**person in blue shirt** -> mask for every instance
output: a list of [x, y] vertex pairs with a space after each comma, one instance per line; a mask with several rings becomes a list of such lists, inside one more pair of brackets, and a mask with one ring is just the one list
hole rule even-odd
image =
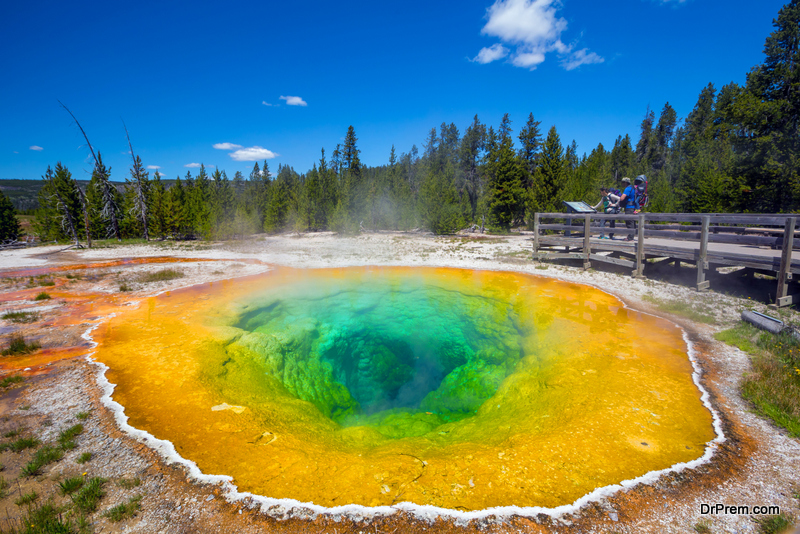
[[[638, 208], [636, 201], [635, 189], [631, 184], [630, 178], [626, 177], [621, 179], [623, 191], [619, 201], [619, 207], [623, 210], [626, 215], [633, 215]], [[636, 230], [636, 222], [631, 220], [626, 220], [625, 222], [628, 229]], [[633, 241], [633, 234], [626, 236], [627, 241]]]

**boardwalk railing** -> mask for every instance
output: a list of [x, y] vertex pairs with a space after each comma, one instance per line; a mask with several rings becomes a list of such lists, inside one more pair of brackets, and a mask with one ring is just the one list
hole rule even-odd
[[[777, 278], [776, 306], [792, 305], [793, 297], [788, 294], [788, 283], [794, 273], [800, 275], [800, 261], [792, 261], [792, 251], [800, 248], [800, 234], [796, 240], [796, 215], [776, 214], [641, 214], [631, 215], [594, 213], [590, 214], [536, 213], [534, 217], [533, 257], [535, 261], [558, 259], [582, 259], [584, 269], [590, 268], [593, 260], [630, 268], [634, 277], [643, 277], [646, 260], [691, 263], [697, 267], [697, 290], [707, 289], [706, 271], [714, 266], [742, 266]], [[600, 234], [631, 237], [632, 241], [595, 238]], [[635, 229], [626, 228], [625, 221], [635, 222]], [[608, 227], [613, 221], [617, 223], [615, 228]], [[605, 220], [605, 227], [599, 226]]]

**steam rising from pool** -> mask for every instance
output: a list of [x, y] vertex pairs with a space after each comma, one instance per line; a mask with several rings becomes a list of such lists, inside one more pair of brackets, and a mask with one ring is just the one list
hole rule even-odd
[[377, 506], [408, 502], [464, 511], [501, 506], [557, 506], [570, 503], [594, 489], [699, 458], [714, 435], [709, 411], [701, 402], [680, 330], [665, 321], [626, 310], [615, 298], [591, 288], [512, 273], [479, 272], [450, 269], [358, 268], [330, 270], [277, 269], [263, 276], [159, 296], [137, 310], [114, 319], [102, 334], [97, 358], [109, 366], [108, 379], [118, 385], [113, 397], [124, 407], [132, 425], [173, 443], [179, 454], [196, 462], [203, 472], [231, 475], [240, 490], [276, 498], [288, 498], [329, 507], [350, 504]]

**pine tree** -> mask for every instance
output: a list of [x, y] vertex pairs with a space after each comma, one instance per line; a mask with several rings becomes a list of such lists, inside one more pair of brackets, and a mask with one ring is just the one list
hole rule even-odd
[[653, 156], [651, 162], [651, 168], [656, 171], [660, 170], [666, 165], [667, 159], [672, 143], [677, 122], [677, 114], [672, 106], [667, 102], [662, 109], [655, 131], [656, 146], [653, 152]]
[[555, 126], [553, 126], [549, 131], [544, 143], [541, 155], [539, 168], [534, 181], [534, 196], [539, 212], [561, 212], [561, 204], [564, 199], [562, 194], [564, 189], [566, 177], [564, 150]]
[[534, 119], [533, 113], [530, 113], [526, 124], [521, 130], [518, 138], [522, 145], [519, 152], [520, 159], [523, 163], [525, 174], [524, 186], [527, 191], [531, 188], [538, 163], [541, 147], [541, 132], [540, 130], [541, 122]]
[[738, 98], [737, 109], [740, 125], [737, 152], [743, 156], [738, 165], [738, 172], [744, 179], [750, 192], [748, 208], [754, 211], [769, 212], [781, 212], [800, 208], [800, 0], [791, 0], [780, 9], [778, 16], [773, 22], [774, 30], [767, 38], [764, 47], [765, 61], [749, 73], [745, 93]]
[[102, 158], [101, 153], [97, 152], [96, 164], [92, 175], [97, 175], [97, 186], [99, 190], [102, 206], [101, 214], [104, 220], [108, 221], [108, 228], [107, 235], [112, 235], [119, 241], [122, 237], [119, 222], [121, 215], [121, 200], [119, 192], [116, 188], [110, 181], [110, 176], [111, 168], [104, 165]]
[[23, 235], [20, 223], [16, 215], [16, 211], [10, 199], [0, 190], [0, 242], [13, 242]]
[[513, 147], [509, 115], [505, 113], [499, 129], [500, 137], [497, 145], [496, 164], [492, 180], [488, 183], [490, 190], [489, 211], [491, 224], [502, 231], [508, 231], [514, 222], [518, 222], [524, 206], [523, 171]]
[[485, 125], [481, 124], [476, 114], [472, 123], [467, 129], [461, 141], [459, 152], [459, 162], [461, 167], [462, 189], [466, 192], [470, 207], [470, 221], [476, 221], [478, 202], [483, 190], [483, 185], [479, 165], [486, 141], [486, 130]]
[[161, 238], [165, 238], [167, 231], [167, 192], [158, 170], [156, 170], [154, 174], [151, 189], [151, 222], [150, 226], [152, 231], [152, 235]]

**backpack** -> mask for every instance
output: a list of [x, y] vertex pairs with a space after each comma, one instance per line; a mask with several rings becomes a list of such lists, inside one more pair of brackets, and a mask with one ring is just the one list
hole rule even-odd
[[634, 185], [635, 196], [634, 203], [635, 207], [640, 210], [645, 208], [649, 205], [648, 182], [645, 175], [640, 175], [635, 178], [642, 181], [638, 185]]
[[[609, 193], [618, 196], [616, 197], [621, 197], [622, 193], [619, 189], [615, 188], [609, 188], [608, 191]], [[620, 213], [620, 209], [617, 205], [617, 207], [613, 209], [612, 213]], [[609, 201], [610, 203], [610, 198]]]

